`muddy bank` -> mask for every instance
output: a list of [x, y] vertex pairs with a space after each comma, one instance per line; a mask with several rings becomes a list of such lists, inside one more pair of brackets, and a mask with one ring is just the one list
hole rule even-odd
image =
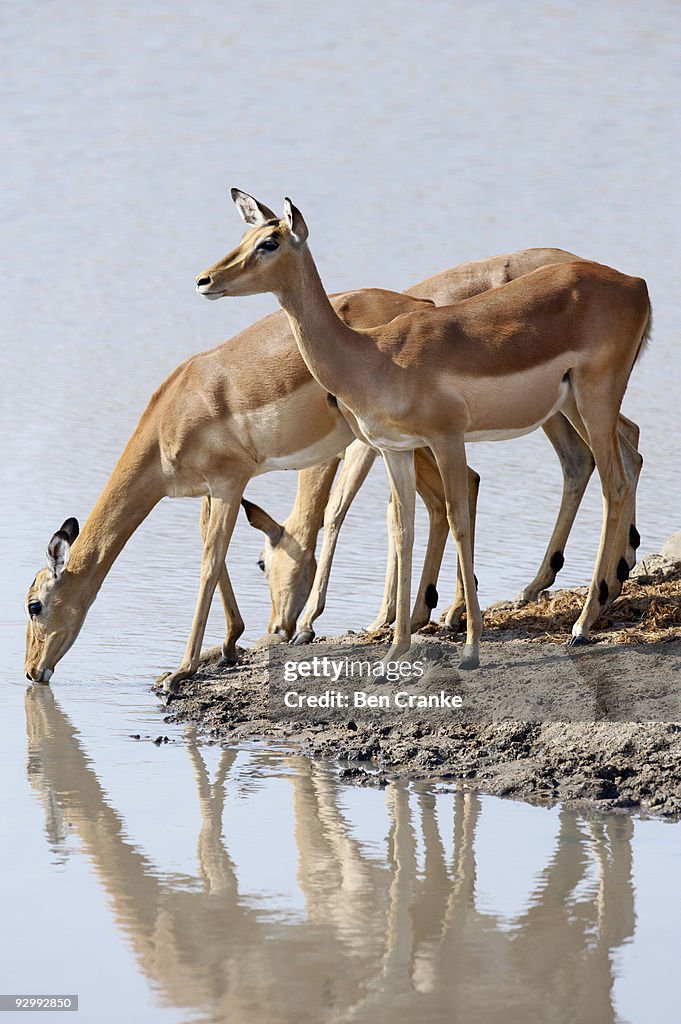
[[[589, 648], [571, 648], [564, 643], [581, 594], [561, 591], [529, 609], [495, 608], [487, 612], [481, 670], [459, 673], [461, 641], [432, 625], [414, 638], [410, 669], [391, 681], [370, 674], [387, 647], [385, 639], [362, 634], [320, 639], [303, 648], [274, 643], [245, 652], [237, 669], [220, 671], [213, 660], [166, 705], [166, 721], [195, 721], [214, 739], [234, 741], [257, 738], [297, 745], [311, 757], [340, 761], [344, 778], [379, 786], [391, 777], [464, 779], [490, 793], [541, 802], [594, 800], [600, 807], [630, 809], [668, 816], [681, 815], [681, 564], [655, 556], [645, 561], [606, 615]], [[309, 706], [310, 694], [321, 706]]]

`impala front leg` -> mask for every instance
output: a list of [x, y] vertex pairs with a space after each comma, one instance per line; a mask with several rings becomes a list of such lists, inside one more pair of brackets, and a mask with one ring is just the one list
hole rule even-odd
[[[245, 626], [237, 604], [226, 565], [222, 565], [218, 579], [218, 586], [223, 606], [227, 627], [225, 640], [222, 646], [222, 656], [219, 663], [219, 667], [224, 667], [235, 664], [237, 660], [236, 643], [243, 633]], [[211, 498], [207, 496], [202, 499], [200, 526], [202, 539], [205, 546], [211, 510]]]
[[482, 627], [482, 621], [473, 566], [471, 529], [465, 448], [462, 434], [460, 438], [446, 438], [436, 446], [431, 444], [443, 481], [447, 506], [447, 513], [451, 531], [457, 544], [457, 557], [461, 572], [465, 599], [467, 632], [463, 659], [459, 666], [462, 670], [479, 668], [479, 644]]
[[442, 483], [435, 459], [428, 448], [420, 448], [415, 451], [414, 458], [416, 477], [416, 488], [427, 509], [429, 520], [428, 542], [419, 586], [412, 610], [411, 623], [412, 633], [419, 629], [430, 621], [431, 612], [438, 602], [437, 583], [449, 529], [446, 516], [446, 507]]
[[[446, 610], [441, 619], [444, 630], [457, 632], [461, 618], [466, 609], [463, 581], [460, 560], [457, 555], [456, 591], [453, 604]], [[471, 553], [474, 560], [477, 507], [480, 483], [480, 475], [469, 467], [467, 471]], [[475, 583], [477, 591], [477, 577], [474, 577]]]
[[391, 496], [387, 505], [386, 518], [388, 538], [388, 545], [383, 598], [377, 616], [369, 625], [366, 630], [367, 633], [375, 633], [390, 626], [394, 622], [396, 613], [398, 570], [397, 555], [394, 536], [395, 531], [394, 504]]
[[240, 501], [246, 482], [245, 480], [227, 497], [211, 496], [209, 519], [206, 525], [205, 541], [202, 555], [199, 593], [192, 626], [183, 661], [179, 668], [164, 680], [163, 685], [164, 690], [171, 693], [178, 692], [180, 683], [194, 674], [199, 664], [202, 642], [212, 599], [222, 570], [226, 572], [224, 562], [228, 546], [235, 523]]
[[394, 521], [393, 530], [398, 568], [396, 615], [393, 643], [387, 655], [381, 660], [384, 668], [405, 653], [411, 647], [410, 602], [411, 576], [414, 530], [415, 502], [415, 476], [413, 451], [403, 451], [381, 450], [390, 482]]
[[324, 528], [322, 548], [312, 587], [292, 643], [297, 644], [309, 643], [314, 637], [314, 623], [324, 610], [331, 568], [339, 533], [349, 508], [363, 483], [377, 455], [377, 451], [360, 440], [355, 440], [346, 450], [342, 469], [337, 482], [330, 496], [324, 515]]

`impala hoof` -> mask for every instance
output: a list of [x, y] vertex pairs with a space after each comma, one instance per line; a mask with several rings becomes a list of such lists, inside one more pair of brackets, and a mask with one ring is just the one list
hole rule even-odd
[[589, 646], [590, 640], [585, 636], [580, 634], [578, 635], [573, 635], [568, 642], [568, 646]]
[[313, 629], [302, 629], [296, 633], [290, 643], [292, 645], [303, 645], [311, 643], [316, 635]]
[[163, 691], [172, 694], [176, 695], [180, 692], [181, 685], [185, 680], [189, 679], [195, 674], [194, 671], [184, 670], [178, 670], [177, 672], [168, 674], [163, 682]]
[[170, 677], [171, 673], [167, 671], [160, 675], [152, 685], [152, 689], [163, 689], [166, 680]]
[[389, 622], [384, 618], [378, 618], [371, 623], [364, 629], [360, 631], [368, 635], [379, 634], [386, 630], [391, 628], [393, 620]]
[[459, 669], [465, 671], [478, 669], [480, 666], [480, 660], [478, 655], [470, 655], [463, 658], [459, 665]]

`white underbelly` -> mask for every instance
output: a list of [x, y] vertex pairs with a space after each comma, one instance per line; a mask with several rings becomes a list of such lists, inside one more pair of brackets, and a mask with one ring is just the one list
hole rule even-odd
[[255, 475], [260, 475], [267, 472], [283, 470], [300, 470], [312, 467], [326, 461], [342, 453], [347, 446], [354, 440], [354, 435], [347, 424], [339, 417], [336, 427], [325, 436], [309, 446], [290, 453], [269, 456], [259, 465]]
[[558, 398], [552, 407], [537, 421], [521, 427], [508, 429], [500, 428], [496, 429], [472, 431], [465, 434], [465, 442], [501, 441], [513, 439], [530, 433], [539, 428], [564, 405], [569, 389], [569, 380], [563, 379], [560, 385]]
[[380, 425], [370, 424], [356, 416], [357, 425], [361, 431], [363, 439], [370, 445], [378, 449], [398, 451], [413, 450], [417, 448], [426, 446], [427, 442], [422, 438], [418, 436], [393, 432], [388, 433], [381, 430]]

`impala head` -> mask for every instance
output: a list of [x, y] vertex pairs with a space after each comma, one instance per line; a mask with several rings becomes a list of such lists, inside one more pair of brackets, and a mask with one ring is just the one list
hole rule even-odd
[[269, 587], [272, 606], [268, 632], [291, 639], [295, 631], [296, 624], [311, 590], [316, 568], [315, 552], [306, 548], [282, 525], [278, 523], [260, 507], [244, 499], [242, 503], [250, 525], [265, 534], [265, 545], [258, 560], [258, 567], [265, 575]]
[[25, 674], [30, 681], [48, 683], [58, 662], [70, 648], [79, 632], [87, 610], [77, 603], [69, 585], [69, 574], [67, 569], [71, 548], [79, 533], [78, 520], [69, 517], [52, 537], [47, 548], [47, 567], [39, 571], [29, 589], [26, 600], [26, 609], [28, 620], [26, 639]]
[[284, 199], [285, 215], [280, 219], [267, 207], [245, 193], [235, 188], [230, 192], [240, 214], [249, 227], [238, 246], [223, 259], [195, 278], [198, 292], [211, 300], [226, 296], [240, 296], [268, 292], [277, 292], [288, 277], [297, 250], [304, 246], [308, 233], [303, 217], [288, 199]]

